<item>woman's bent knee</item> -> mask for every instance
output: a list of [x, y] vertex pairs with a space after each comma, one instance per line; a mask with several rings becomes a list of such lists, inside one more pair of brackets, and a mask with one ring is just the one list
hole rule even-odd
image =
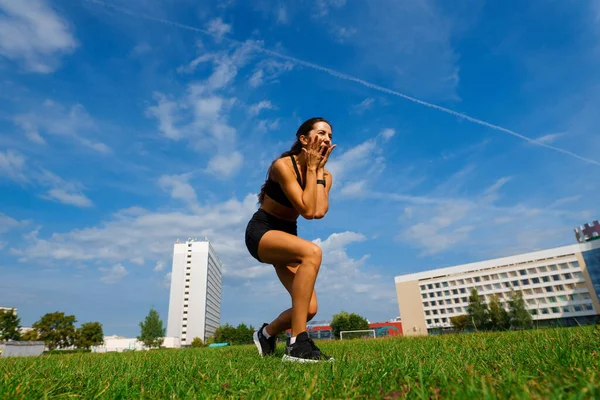
[[322, 252], [321, 248], [317, 245], [313, 243], [309, 243], [306, 247], [303, 252], [302, 259], [303, 257], [303, 261], [307, 261], [315, 264], [320, 265], [322, 258]]

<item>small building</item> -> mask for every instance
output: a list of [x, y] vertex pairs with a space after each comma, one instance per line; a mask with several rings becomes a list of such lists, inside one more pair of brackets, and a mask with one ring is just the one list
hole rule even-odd
[[0, 341], [0, 358], [13, 357], [18, 357], [37, 356], [42, 355], [45, 349], [45, 343], [42, 341]]

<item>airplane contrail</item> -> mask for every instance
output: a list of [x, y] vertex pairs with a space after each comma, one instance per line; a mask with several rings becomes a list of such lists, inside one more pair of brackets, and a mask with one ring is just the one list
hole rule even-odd
[[[553, 150], [573, 157], [588, 163], [600, 166], [600, 162], [579, 155], [567, 150], [541, 142], [501, 126], [490, 123], [447, 108], [412, 97], [397, 91], [386, 88], [347, 74], [287, 55], [253, 44], [230, 38], [222, 37], [221, 39], [233, 43], [250, 47], [263, 53], [301, 65], [316, 70], [324, 72], [336, 78], [354, 82], [377, 91], [399, 97], [407, 100], [460, 118], [516, 137], [527, 142]], [[214, 37], [214, 34], [206, 30], [172, 21], [147, 15], [122, 7], [108, 4], [101, 0], [85, 0], [112, 9], [116, 11], [130, 16], [149, 20]]]

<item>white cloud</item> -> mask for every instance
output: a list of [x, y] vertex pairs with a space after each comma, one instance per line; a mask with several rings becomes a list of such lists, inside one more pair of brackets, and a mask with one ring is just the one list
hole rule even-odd
[[374, 101], [374, 99], [369, 97], [365, 99], [360, 103], [352, 107], [353, 112], [359, 115], [363, 114], [366, 111], [372, 108]]
[[277, 23], [282, 24], [287, 24], [289, 21], [287, 10], [283, 5], [280, 5], [277, 9], [276, 14], [277, 12], [276, 19]]
[[39, 73], [50, 73], [57, 68], [62, 55], [71, 54], [78, 45], [75, 41], [66, 22], [43, 0], [14, 1], [10, 0], [0, 0], [0, 9], [2, 13], [0, 17], [0, 54], [9, 59], [20, 62], [26, 70]]
[[25, 156], [18, 152], [13, 150], [8, 149], [4, 152], [0, 151], [0, 176], [4, 176], [8, 178], [17, 182], [26, 182], [27, 180], [24, 171], [26, 160]]
[[258, 103], [254, 104], [250, 106], [248, 111], [251, 116], [256, 116], [263, 110], [276, 110], [277, 108], [268, 100], [263, 100]]
[[214, 175], [218, 177], [227, 178], [232, 176], [238, 172], [241, 168], [243, 161], [243, 155], [238, 151], [227, 154], [218, 154], [211, 158], [208, 164], [206, 171], [207, 172]]
[[93, 205], [92, 201], [84, 195], [80, 193], [70, 193], [62, 189], [50, 189], [44, 197], [45, 198], [57, 201], [64, 204], [71, 205], [79, 207], [89, 207]]
[[148, 107], [145, 115], [155, 117], [159, 122], [159, 131], [163, 133], [168, 139], [178, 140], [181, 136], [179, 130], [175, 127], [176, 119], [176, 112], [179, 106], [175, 102], [168, 100], [164, 94], [156, 92], [152, 95], [158, 104], [157, 105]]
[[40, 197], [50, 200], [57, 201], [64, 204], [80, 207], [91, 207], [94, 203], [82, 193], [83, 187], [82, 185], [78, 183], [65, 181], [60, 177], [52, 172], [42, 168], [32, 174], [34, 179], [42, 186], [50, 187], [50, 190]]
[[290, 71], [294, 68], [294, 64], [289, 61], [282, 62], [271, 59], [261, 61], [257, 64], [253, 73], [248, 82], [251, 87], [256, 88], [264, 84], [270, 84], [279, 82], [278, 78], [283, 74]]
[[165, 191], [169, 191], [172, 198], [174, 199], [181, 200], [189, 205], [190, 209], [196, 209], [198, 205], [196, 192], [188, 182], [191, 175], [187, 174], [181, 175], [171, 175], [173, 176], [164, 175], [159, 178], [158, 183], [159, 187]]
[[42, 259], [52, 261], [60, 261], [61, 265], [90, 261], [121, 263], [140, 257], [151, 262], [172, 257], [172, 245], [178, 239], [184, 239], [192, 235], [199, 237], [208, 236], [219, 256], [228, 268], [253, 264], [244, 244], [243, 233], [247, 221], [256, 210], [256, 193], [248, 196], [242, 202], [232, 199], [220, 203], [199, 207], [191, 213], [181, 212], [149, 212], [138, 207], [122, 210], [114, 214], [110, 219], [100, 223], [96, 226], [73, 230], [65, 233], [55, 232], [44, 238], [39, 237], [39, 231], [35, 230], [26, 236], [22, 246], [25, 251], [15, 247], [11, 250], [23, 256], [21, 261]]
[[99, 279], [104, 283], [109, 284], [113, 284], [118, 282], [122, 280], [128, 273], [126, 269], [123, 265], [119, 263], [110, 268], [98, 268], [102, 273], [102, 277]]
[[548, 134], [535, 139], [538, 143], [547, 144], [551, 144], [555, 142], [560, 137], [565, 135], [565, 133], [555, 133], [551, 134]]
[[315, 0], [315, 9], [316, 7], [315, 17], [323, 17], [329, 14], [332, 9], [339, 9], [345, 6], [347, 0]]
[[0, 212], [0, 234], [3, 234], [13, 229], [20, 227], [23, 223], [20, 222]]
[[207, 30], [218, 42], [227, 34], [231, 32], [231, 25], [224, 23], [221, 18], [215, 18], [208, 23]]
[[162, 261], [157, 261], [154, 268], [153, 269], [154, 272], [160, 272], [164, 270], [166, 266], [166, 264]]
[[384, 141], [386, 141], [393, 137], [395, 134], [396, 133], [394, 129], [390, 128], [386, 128], [381, 131], [379, 135], [380, 136], [382, 137]]
[[37, 144], [43, 144], [46, 142], [40, 134], [40, 131], [46, 134], [50, 134], [59, 137], [66, 137], [74, 139], [84, 146], [92, 149], [100, 153], [107, 154], [112, 150], [105, 144], [86, 137], [91, 135], [100, 131], [97, 123], [88, 113], [83, 105], [79, 104], [75, 104], [68, 108], [47, 98], [40, 107], [27, 113], [17, 115], [13, 118], [13, 122], [23, 130], [31, 141]]

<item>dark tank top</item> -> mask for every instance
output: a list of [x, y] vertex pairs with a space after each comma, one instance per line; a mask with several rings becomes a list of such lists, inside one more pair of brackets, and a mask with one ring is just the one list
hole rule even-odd
[[[280, 185], [269, 177], [266, 183], [265, 189], [265, 193], [271, 198], [282, 205], [288, 207], [293, 208], [292, 204], [285, 194]], [[299, 171], [294, 156], [290, 155], [295, 171], [299, 185], [304, 188], [301, 180]]]

